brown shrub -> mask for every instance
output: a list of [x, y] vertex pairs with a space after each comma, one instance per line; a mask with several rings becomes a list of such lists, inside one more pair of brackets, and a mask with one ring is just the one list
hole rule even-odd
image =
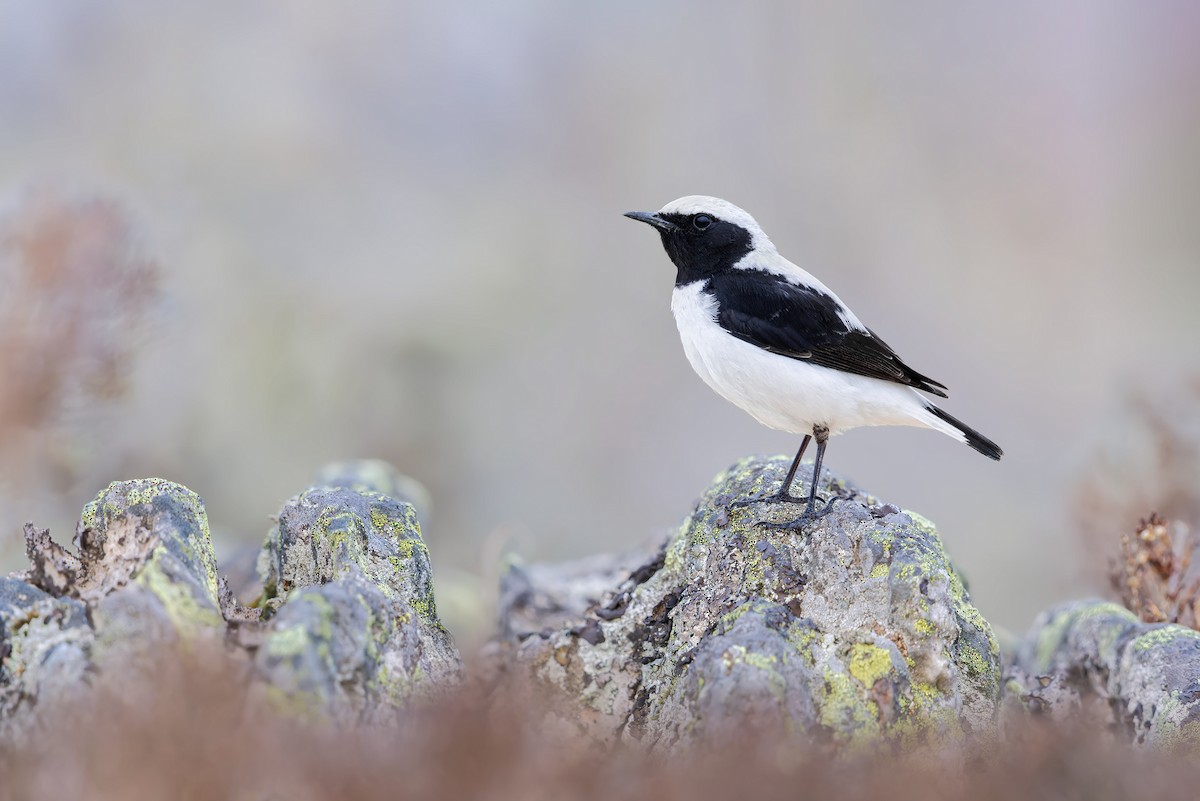
[[1193, 580], [1190, 565], [1197, 561], [1192, 552], [1200, 542], [1187, 532], [1200, 528], [1200, 376], [1180, 382], [1141, 389], [1129, 398], [1118, 435], [1094, 459], [1090, 472], [1081, 480], [1074, 499], [1077, 525], [1084, 548], [1083, 553], [1097, 573], [1105, 569], [1120, 598], [1146, 620], [1171, 620], [1173, 615], [1182, 615]]
[[538, 725], [536, 711], [502, 703], [504, 691], [468, 685], [456, 698], [412, 711], [401, 726], [353, 730], [281, 716], [246, 686], [246, 666], [222, 658], [194, 659], [187, 665], [153, 670], [154, 682], [135, 688], [101, 685], [90, 700], [61, 704], [38, 735], [0, 745], [0, 799], [285, 799], [299, 801], [375, 799], [529, 801], [640, 799], [696, 801], [737, 799], [888, 799], [892, 801], [1036, 799], [1174, 799], [1190, 797], [1200, 775], [1197, 764], [1165, 754], [1138, 753], [1100, 733], [1068, 730], [1036, 720], [1013, 730], [1004, 744], [979, 752], [964, 773], [935, 758], [872, 754], [831, 759], [825, 749], [803, 746], [785, 737], [750, 736], [719, 748], [666, 755], [632, 747], [604, 748]]
[[0, 409], [0, 478], [15, 479], [35, 473], [38, 466], [69, 468], [61, 439], [70, 433], [70, 418], [112, 403], [124, 394], [139, 326], [157, 294], [157, 266], [136, 254], [131, 228], [120, 208], [110, 200], [76, 200], [45, 193], [31, 196], [0, 223]]
[[1111, 580], [1124, 605], [1146, 622], [1165, 622], [1176, 623], [1196, 629], [1200, 626], [1200, 566], [1193, 563], [1196, 546], [1190, 527], [1180, 521], [1170, 522], [1155, 514], [1140, 522], [1133, 536], [1121, 535], [1121, 556], [1112, 563]]

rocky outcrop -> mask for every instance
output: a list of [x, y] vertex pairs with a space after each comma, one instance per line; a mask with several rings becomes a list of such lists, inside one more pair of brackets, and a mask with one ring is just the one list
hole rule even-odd
[[[0, 728], [27, 725], [31, 707], [65, 699], [85, 689], [92, 677], [135, 673], [182, 643], [203, 641], [243, 659], [268, 693], [288, 709], [356, 721], [383, 720], [417, 697], [435, 692], [458, 681], [461, 667], [453, 642], [437, 618], [428, 556], [412, 504], [373, 490], [330, 486], [312, 488], [286, 503], [260, 554], [263, 593], [251, 607], [240, 606], [218, 573], [203, 502], [189, 489], [159, 478], [113, 483], [84, 508], [72, 551], [54, 542], [47, 531], [25, 527], [30, 570], [0, 580]], [[377, 463], [365, 463], [366, 475], [356, 477], [353, 463], [342, 463], [330, 474], [365, 486], [382, 474]]]
[[262, 604], [268, 615], [258, 641], [255, 662], [274, 690], [297, 704], [335, 699], [358, 720], [375, 720], [419, 694], [446, 686], [458, 679], [461, 665], [451, 638], [437, 617], [428, 551], [422, 539], [413, 506], [376, 491], [317, 486], [288, 501], [263, 547], [259, 563], [264, 589]]
[[1097, 600], [1066, 603], [1042, 613], [1022, 643], [1006, 687], [1007, 695], [1023, 700], [1028, 709], [1062, 718], [1082, 717], [1124, 735], [1137, 743], [1161, 746], [1200, 746], [1200, 632], [1174, 624], [1146, 624], [1119, 604]]
[[512, 567], [502, 589], [501, 629], [512, 672], [527, 679], [538, 695], [555, 701], [554, 720], [604, 741], [630, 738], [666, 745], [763, 726], [833, 743], [949, 742], [992, 730], [1000, 691], [1000, 660], [992, 630], [972, 604], [931, 522], [881, 502], [824, 475], [822, 489], [839, 497], [831, 513], [800, 532], [762, 525], [795, 518], [798, 507], [766, 503], [730, 508], [731, 500], [769, 496], [783, 480], [787, 459], [747, 459], [717, 478], [686, 522], [656, 551], [563, 565]]
[[[677, 531], [656, 546], [565, 563], [511, 566], [503, 580], [491, 663], [506, 679], [503, 696], [543, 722], [602, 743], [631, 740], [662, 748], [764, 731], [837, 746], [950, 745], [990, 740], [996, 730], [1022, 732], [1030, 714], [1042, 713], [1147, 745], [1197, 747], [1200, 738], [1200, 633], [1178, 625], [1146, 623], [1113, 602], [1081, 601], [1056, 607], [1041, 615], [1006, 667], [1002, 717], [1000, 656], [991, 628], [974, 607], [931, 522], [867, 495], [825, 474], [820, 489], [836, 499], [829, 514], [799, 530], [778, 525], [794, 519], [800, 508], [769, 501], [789, 462], [781, 459], [746, 459], [718, 477]], [[31, 525], [25, 528], [29, 570], [0, 580], [0, 734], [24, 731], [58, 704], [71, 703], [99, 680], [145, 681], [164, 655], [186, 655], [201, 646], [222, 650], [278, 707], [292, 714], [356, 723], [386, 723], [419, 699], [447, 693], [459, 685], [463, 669], [453, 642], [438, 617], [429, 558], [413, 503], [424, 492], [382, 462], [349, 462], [321, 471], [322, 482], [286, 502], [258, 555], [258, 579], [246, 606], [236, 600], [216, 567], [204, 503], [186, 487], [158, 479], [115, 482], [84, 508], [72, 549]]]

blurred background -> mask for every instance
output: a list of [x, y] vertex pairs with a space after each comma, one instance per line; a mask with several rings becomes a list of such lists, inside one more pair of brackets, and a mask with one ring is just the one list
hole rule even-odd
[[693, 193], [721, 195], [754, 213], [783, 253], [823, 278], [914, 366], [951, 386], [950, 411], [1002, 444], [1007, 455], [997, 464], [944, 437], [913, 429], [857, 430], [831, 443], [829, 466], [875, 494], [934, 519], [985, 616], [1018, 632], [1049, 602], [1102, 589], [1080, 527], [1114, 541], [1156, 503], [1154, 481], [1125, 485], [1148, 454], [1137, 409], [1173, 403], [1198, 368], [1200, 268], [1200, 6], [1183, 2], [729, 4], [711, 2], [295, 3], [0, 2], [0, 383], [0, 466], [0, 569], [21, 566], [20, 524], [31, 519], [67, 541], [83, 504], [111, 480], [155, 475], [180, 481], [204, 496], [220, 551], [261, 541], [273, 513], [330, 459], [384, 457], [430, 488], [435, 506], [425, 532], [438, 575], [438, 602], [460, 637], [483, 631], [501, 552], [548, 560], [625, 547], [667, 534], [719, 471], [747, 453], [793, 454], [799, 438], [767, 430], [710, 392], [686, 364], [668, 307], [674, 273], [655, 235], [620, 216]]

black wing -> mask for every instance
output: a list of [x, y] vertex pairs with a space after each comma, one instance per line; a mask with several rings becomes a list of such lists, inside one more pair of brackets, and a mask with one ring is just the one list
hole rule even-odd
[[759, 271], [733, 270], [710, 277], [707, 289], [717, 299], [719, 311], [717, 322], [732, 335], [773, 353], [860, 375], [904, 384], [946, 398], [946, 387], [908, 367], [882, 339], [870, 332], [850, 328], [838, 315], [839, 304], [831, 295], [813, 288], [795, 286], [782, 277]]

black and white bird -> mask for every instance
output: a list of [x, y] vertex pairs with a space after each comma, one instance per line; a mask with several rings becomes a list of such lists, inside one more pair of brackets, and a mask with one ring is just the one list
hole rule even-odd
[[[722, 199], [705, 196], [688, 196], [673, 201], [656, 212], [630, 212], [624, 215], [655, 227], [677, 272], [671, 306], [689, 364], [713, 390], [770, 428], [805, 436], [779, 492], [769, 500], [807, 504], [803, 516], [784, 527], [798, 528], [829, 510], [832, 500], [819, 515], [815, 510], [817, 484], [828, 438], [860, 426], [900, 425], [924, 427], [943, 432], [995, 460], [1003, 454], [995, 443], [935, 406], [921, 392], [946, 398], [946, 387], [909, 367], [829, 289], [811, 274], [784, 258], [749, 213]], [[811, 438], [818, 442], [813, 478], [807, 500], [791, 495], [792, 481]]]

